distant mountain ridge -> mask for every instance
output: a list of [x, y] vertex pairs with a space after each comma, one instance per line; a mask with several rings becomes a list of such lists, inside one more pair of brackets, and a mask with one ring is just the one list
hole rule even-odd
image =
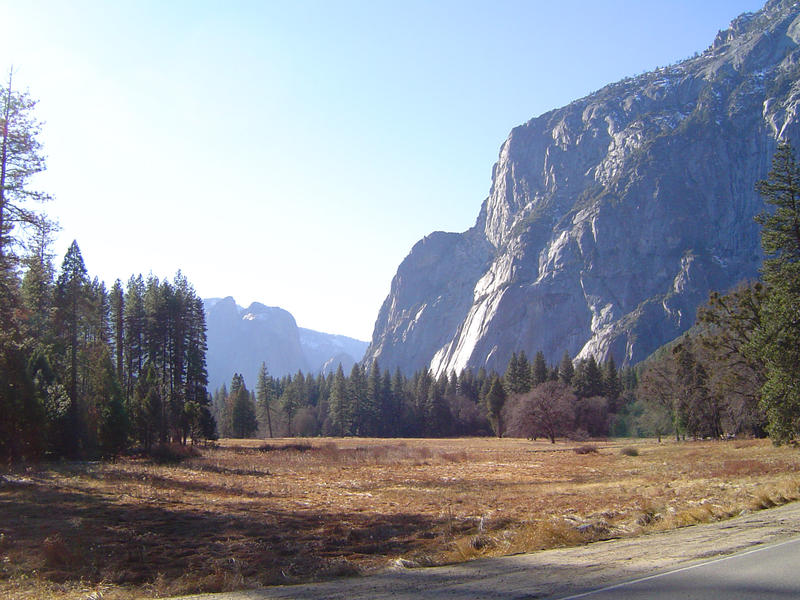
[[592, 94], [514, 128], [502, 146], [492, 172], [492, 185], [473, 228], [463, 233], [434, 232], [416, 244], [399, 267], [379, 313], [365, 363], [377, 358], [383, 368], [411, 373], [428, 365], [436, 375], [481, 367], [503, 371], [513, 351], [542, 352], [554, 363], [567, 351], [573, 356], [614, 357], [619, 365], [638, 362], [694, 324], [697, 306], [707, 300], [710, 289], [725, 291], [743, 279], [757, 277], [762, 258], [758, 227], [752, 218], [765, 208], [753, 185], [766, 175], [778, 140], [800, 141], [800, 5], [793, 0], [770, 0], [760, 12], [741, 15], [701, 54], [676, 64], [611, 84]]
[[209, 390], [213, 391], [223, 384], [229, 384], [234, 373], [242, 374], [249, 389], [255, 389], [257, 375], [262, 362], [266, 363], [270, 375], [280, 377], [301, 370], [305, 373], [332, 372], [341, 364], [347, 372], [362, 358], [369, 343], [340, 335], [329, 334], [298, 327], [292, 314], [280, 307], [270, 307], [256, 302], [245, 308], [239, 306], [231, 296], [224, 298], [214, 298], [204, 299], [208, 342], [207, 361], [209, 377]]

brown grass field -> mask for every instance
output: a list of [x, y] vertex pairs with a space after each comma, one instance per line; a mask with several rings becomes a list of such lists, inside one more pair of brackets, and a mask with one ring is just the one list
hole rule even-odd
[[373, 572], [391, 565], [424, 566], [589, 542], [723, 518], [800, 498], [800, 454], [792, 447], [775, 448], [766, 440], [660, 443], [636, 440], [552, 444], [513, 439], [380, 440], [374, 439], [269, 440], [226, 441], [175, 464], [156, 464], [148, 459], [124, 459], [114, 463], [54, 463], [0, 471], [0, 598], [126, 599], [234, 589], [317, 580]]

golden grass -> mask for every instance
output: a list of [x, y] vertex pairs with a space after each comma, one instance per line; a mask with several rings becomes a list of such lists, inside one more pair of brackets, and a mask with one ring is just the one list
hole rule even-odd
[[436, 564], [570, 545], [715, 520], [800, 499], [800, 456], [794, 448], [777, 448], [762, 440], [658, 444], [654, 441], [591, 442], [593, 452], [577, 453], [573, 445], [510, 439], [399, 440], [357, 439], [225, 441], [177, 464], [128, 459], [113, 463], [45, 464], [23, 471], [4, 472], [7, 482], [0, 484], [0, 597], [85, 599], [94, 593], [110, 600], [209, 591], [221, 591], [366, 573], [391, 565]]

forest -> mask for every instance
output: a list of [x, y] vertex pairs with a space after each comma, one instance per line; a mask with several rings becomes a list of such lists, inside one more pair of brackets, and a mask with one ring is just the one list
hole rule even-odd
[[486, 435], [538, 438], [672, 435], [677, 439], [769, 435], [777, 444], [793, 441], [800, 427], [800, 172], [790, 143], [779, 143], [768, 177], [756, 185], [769, 209], [758, 216], [765, 258], [760, 281], [744, 282], [731, 292], [712, 294], [691, 331], [634, 368], [618, 369], [613, 357], [600, 365], [593, 357], [576, 361], [566, 353], [558, 365], [547, 365], [541, 351], [530, 361], [524, 352], [514, 353], [504, 373], [465, 371], [435, 378], [424, 368], [410, 377], [381, 370], [379, 364], [355, 365], [347, 376], [340, 368], [328, 376], [299, 373], [275, 379], [264, 364], [252, 391], [239, 374], [212, 395], [207, 389], [205, 316], [202, 302], [180, 270], [171, 281], [137, 275], [110, 287], [89, 275], [77, 242], [71, 244], [57, 270], [51, 248], [57, 227], [39, 207], [50, 197], [31, 188], [34, 176], [45, 169], [33, 99], [13, 89], [11, 77], [0, 93], [2, 131], [0, 169], [0, 457], [9, 461], [47, 456], [86, 457], [112, 456], [131, 449], [149, 452], [155, 447], [227, 437], [320, 436], [432, 437]]
[[51, 248], [57, 227], [38, 206], [51, 198], [30, 188], [31, 179], [46, 167], [38, 138], [40, 127], [33, 114], [35, 103], [27, 93], [13, 91], [11, 75], [7, 85], [1, 88], [0, 223], [0, 457], [9, 460], [47, 456], [85, 457], [112, 456], [134, 446], [149, 451], [154, 445], [213, 437], [215, 430], [207, 390], [205, 317], [202, 302], [187, 279], [179, 271], [172, 281], [138, 275], [129, 279], [125, 288], [118, 279], [109, 291], [103, 282], [89, 276], [77, 242], [72, 241], [57, 271]]

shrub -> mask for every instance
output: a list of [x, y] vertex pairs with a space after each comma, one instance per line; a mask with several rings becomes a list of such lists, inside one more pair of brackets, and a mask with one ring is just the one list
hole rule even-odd
[[158, 464], [178, 463], [185, 459], [193, 457], [199, 456], [200, 452], [197, 448], [190, 445], [174, 444], [160, 444], [151, 449], [149, 455], [152, 460]]
[[620, 450], [620, 454], [632, 457], [639, 456], [639, 452], [637, 448], [633, 447], [625, 447]]
[[312, 444], [302, 443], [296, 443], [282, 444], [284, 445], [266, 443], [258, 447], [258, 451], [262, 452], [281, 451], [291, 451], [304, 452], [312, 450], [313, 448]]
[[598, 450], [596, 446], [590, 444], [586, 444], [581, 446], [574, 448], [574, 453], [581, 455], [585, 454], [598, 453]]

